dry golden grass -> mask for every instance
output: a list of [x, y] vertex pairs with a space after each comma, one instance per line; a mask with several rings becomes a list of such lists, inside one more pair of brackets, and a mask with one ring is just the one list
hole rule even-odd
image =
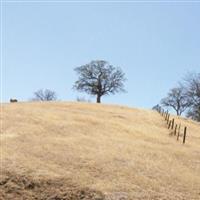
[[2, 173], [6, 171], [17, 174], [30, 176], [36, 179], [56, 179], [63, 178], [83, 187], [87, 187], [104, 193], [107, 199], [132, 199], [199, 200], [200, 198], [200, 124], [192, 121], [180, 118], [175, 120], [180, 122], [188, 127], [188, 133], [186, 144], [182, 145], [181, 141], [176, 141], [175, 137], [169, 135], [170, 133], [163, 118], [156, 112], [149, 110], [135, 109], [119, 106], [100, 105], [83, 103], [22, 103], [4, 104], [2, 116], [3, 124], [3, 130], [1, 130], [1, 155]]

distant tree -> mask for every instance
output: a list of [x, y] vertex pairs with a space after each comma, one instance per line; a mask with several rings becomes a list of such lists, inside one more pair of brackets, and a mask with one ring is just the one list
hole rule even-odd
[[76, 101], [77, 99], [77, 102], [86, 102], [90, 103], [91, 101], [90, 100], [85, 98], [86, 97], [77, 97]]
[[34, 96], [32, 100], [37, 101], [53, 101], [57, 100], [57, 97], [56, 92], [48, 89], [42, 90], [44, 89], [41, 89], [39, 90], [35, 92], [34, 91]]
[[195, 120], [200, 121], [200, 73], [191, 73], [187, 75], [184, 80], [186, 93], [187, 97], [187, 100], [190, 105], [189, 112], [188, 110], [187, 116]]
[[186, 115], [187, 117], [197, 121], [200, 121], [200, 109], [195, 107], [191, 107], [188, 111]]
[[152, 110], [156, 110], [156, 111], [160, 112], [162, 108], [160, 108], [162, 107], [158, 104], [154, 106], [153, 105]]
[[182, 86], [178, 86], [180, 87], [173, 88], [171, 89], [166, 97], [161, 100], [161, 104], [166, 107], [170, 107], [174, 109], [175, 110], [177, 115], [179, 116], [180, 115], [188, 108], [190, 104], [187, 99], [187, 97], [185, 93], [184, 87]]
[[107, 95], [114, 94], [120, 92], [125, 92], [124, 87], [125, 75], [120, 68], [118, 68], [114, 67], [107, 62], [103, 60], [96, 60], [98, 61], [93, 61], [88, 64], [75, 68], [75, 70], [77, 73], [79, 77], [77, 81], [75, 82], [74, 89], [75, 89], [81, 92], [85, 92], [91, 95], [95, 95], [97, 99], [97, 103], [101, 103], [101, 97]]

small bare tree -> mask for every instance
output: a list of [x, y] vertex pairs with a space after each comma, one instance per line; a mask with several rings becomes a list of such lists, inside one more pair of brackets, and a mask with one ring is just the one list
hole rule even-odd
[[53, 101], [57, 100], [57, 97], [56, 92], [48, 89], [42, 90], [44, 89], [41, 89], [35, 92], [34, 93], [34, 98], [31, 100], [38, 101]]
[[195, 120], [200, 121], [200, 73], [191, 73], [187, 75], [184, 80], [186, 93], [187, 97], [187, 100], [190, 105], [189, 112], [188, 110], [187, 116]]
[[96, 60], [98, 61], [93, 61], [88, 64], [75, 68], [75, 70], [77, 73], [79, 77], [77, 81], [75, 82], [74, 89], [75, 89], [81, 92], [85, 92], [91, 95], [95, 95], [97, 98], [97, 103], [101, 103], [101, 97], [107, 95], [114, 94], [120, 92], [125, 92], [124, 87], [125, 75], [120, 68], [118, 68], [114, 67], [107, 62], [102, 60]]
[[189, 106], [190, 105], [187, 99], [187, 97], [185, 93], [184, 87], [183, 86], [179, 86], [179, 87], [174, 88], [170, 90], [167, 96], [161, 100], [161, 104], [166, 107], [170, 107], [173, 108], [178, 116], [182, 114]]
[[86, 97], [77, 97], [76, 100], [78, 102], [84, 102], [91, 103], [91, 100], [89, 99], [84, 98]]

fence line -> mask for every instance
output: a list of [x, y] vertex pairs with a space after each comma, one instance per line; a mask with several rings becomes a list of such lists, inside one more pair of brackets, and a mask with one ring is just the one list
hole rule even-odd
[[184, 131], [182, 135], [181, 132], [181, 123], [179, 123], [179, 125], [175, 123], [175, 119], [174, 118], [170, 119], [170, 114], [168, 110], [166, 112], [162, 107], [158, 105], [154, 107], [153, 106], [153, 110], [155, 110], [163, 117], [167, 124], [167, 128], [170, 130], [172, 130], [171, 135], [176, 136], [176, 140], [179, 141], [180, 136], [183, 135], [183, 138], [182, 143], [184, 144], [186, 143], [187, 127], [187, 126], [184, 127]]

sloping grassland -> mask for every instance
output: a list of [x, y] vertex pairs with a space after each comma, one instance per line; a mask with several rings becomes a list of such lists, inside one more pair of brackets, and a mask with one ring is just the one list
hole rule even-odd
[[182, 145], [181, 141], [176, 141], [175, 137], [171, 136], [164, 120], [158, 113], [150, 110], [135, 109], [119, 106], [101, 105], [82, 103], [24, 103], [2, 104], [1, 122], [3, 126], [1, 132], [1, 165], [0, 188], [0, 199], [12, 200], [17, 199], [27, 199], [76, 200], [80, 199], [111, 200], [130, 199], [143, 200], [200, 200], [200, 123], [184, 119], [175, 119], [188, 127], [188, 132], [186, 144]]

